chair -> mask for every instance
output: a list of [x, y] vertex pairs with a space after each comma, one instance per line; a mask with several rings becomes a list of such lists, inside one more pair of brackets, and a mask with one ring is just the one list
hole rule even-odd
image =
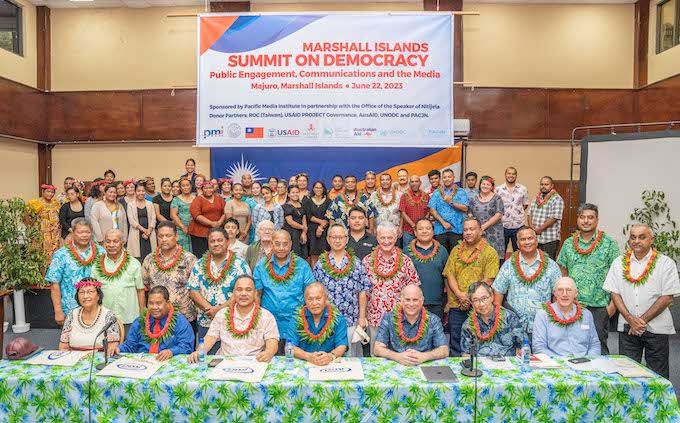
[[120, 343], [123, 343], [125, 339], [125, 328], [121, 320], [119, 319], [117, 319], [117, 321], [120, 333]]

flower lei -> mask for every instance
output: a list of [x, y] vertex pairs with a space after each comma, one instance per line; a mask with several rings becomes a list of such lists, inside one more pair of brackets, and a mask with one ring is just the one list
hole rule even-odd
[[582, 255], [586, 255], [590, 254], [594, 250], [601, 240], [605, 232], [598, 230], [596, 237], [589, 248], [585, 250], [582, 250], [579, 245], [578, 239], [580, 235], [580, 230], [573, 234], [574, 242], [574, 247], [577, 252]]
[[[438, 187], [439, 192], [440, 192], [442, 199], [445, 197], [445, 193], [443, 188], [443, 184]], [[452, 197], [455, 197], [456, 194], [458, 189], [458, 185], [454, 184], [453, 186]]]
[[162, 343], [170, 337], [174, 331], [177, 320], [173, 305], [171, 304], [166, 322], [164, 326], [158, 334], [153, 334], [153, 333], [150, 327], [150, 315], [147, 310], [144, 310], [142, 317], [145, 322], [144, 328], [140, 330], [143, 337], [148, 344]]
[[207, 278], [208, 282], [213, 285], [220, 285], [224, 280], [227, 274], [231, 269], [234, 259], [234, 255], [232, 251], [228, 250], [226, 259], [223, 267], [218, 276], [216, 278], [212, 273], [210, 263], [212, 260], [212, 254], [208, 251], [203, 257], [203, 264], [202, 262], [203, 269], [203, 273]]
[[518, 278], [522, 282], [528, 285], [531, 285], [541, 278], [545, 272], [546, 267], [545, 264], [545, 256], [542, 250], [539, 249], [538, 251], [540, 258], [540, 265], [536, 272], [533, 275], [529, 276], [526, 275], [521, 268], [520, 263], [520, 252], [515, 252], [511, 258], [512, 266]]
[[406, 337], [403, 326], [403, 310], [401, 304], [398, 304], [395, 308], [393, 315], [395, 325], [402, 345], [413, 345], [418, 343], [423, 337], [427, 330], [430, 320], [430, 316], [425, 308], [426, 307], [421, 307], [422, 316], [418, 330], [416, 334], [413, 338]]
[[178, 243], [176, 252], [170, 264], [166, 266], [163, 265], [161, 261], [161, 250], [159, 247], [156, 251], [155, 256], [155, 262], [157, 267], [159, 271], [164, 272], [169, 272], [173, 270], [176, 265], [180, 260], [183, 256], [183, 251], [182, 247]]
[[343, 278], [351, 273], [354, 269], [355, 264], [354, 261], [354, 253], [350, 250], [348, 250], [344, 253], [348, 260], [348, 263], [344, 269], [340, 269], [335, 267], [332, 263], [330, 259], [330, 252], [328, 251], [321, 255], [320, 258], [321, 266], [325, 272], [333, 278], [338, 280]]
[[633, 252], [630, 249], [622, 258], [625, 279], [629, 281], [630, 283], [639, 285], [641, 286], [645, 284], [648, 279], [651, 272], [654, 268], [656, 264], [658, 256], [657, 248], [652, 248], [652, 254], [645, 268], [641, 274], [636, 278], [632, 278], [630, 271], [630, 259]]
[[372, 253], [372, 259], [371, 259], [373, 270], [376, 276], [376, 278], [385, 281], [389, 280], [396, 275], [399, 270], [402, 266], [403, 262], [403, 255], [398, 247], [394, 247], [396, 253], [399, 258], [398, 262], [392, 272], [385, 273], [381, 273], [378, 269], [378, 248], [374, 249]]
[[426, 263], [432, 261], [435, 257], [439, 249], [440, 244], [435, 240], [433, 240], [434, 247], [432, 252], [430, 254], [426, 255], [421, 254], [416, 248], [416, 241], [415, 239], [411, 241], [408, 247], [413, 254], [414, 258], [421, 263]]
[[306, 305], [301, 307], [296, 317], [297, 323], [297, 332], [300, 338], [300, 340], [309, 344], [315, 344], [322, 345], [334, 332], [335, 326], [337, 322], [339, 312], [331, 303], [327, 304], [328, 316], [326, 323], [321, 329], [317, 335], [312, 334], [309, 328], [309, 323], [305, 314], [307, 307]]
[[474, 264], [481, 254], [481, 253], [486, 245], [486, 239], [481, 239], [479, 249], [474, 255], [467, 259], [463, 258], [463, 251], [465, 251], [466, 242], [462, 241], [459, 247], [458, 258], [465, 266], [469, 265]]
[[471, 321], [476, 333], [476, 335], [479, 340], [484, 342], [489, 341], [494, 338], [504, 318], [504, 313], [502, 309], [500, 304], [496, 303], [495, 306], [495, 314], [496, 318], [493, 326], [487, 335], [482, 335], [477, 316], [477, 313], [473, 310], [470, 314], [470, 321]]
[[549, 319], [554, 323], [562, 327], [567, 327], [577, 321], [581, 319], [582, 315], [582, 310], [581, 306], [578, 301], [574, 300], [574, 304], [576, 304], [576, 312], [572, 318], [568, 319], [563, 319], [557, 316], [555, 310], [551, 307], [551, 303], [547, 302], [542, 305], [544, 309], [548, 314]]
[[251, 330], [257, 327], [258, 322], [261, 314], [261, 308], [259, 304], [255, 302], [254, 308], [250, 322], [246, 329], [242, 331], [236, 329], [233, 316], [234, 316], [236, 304], [237, 303], [234, 299], [231, 306], [226, 309], [225, 315], [227, 323], [226, 326], [227, 330], [231, 333], [234, 338], [239, 339], [243, 339], [247, 337]]
[[98, 252], [95, 244], [91, 239], [90, 244], [91, 254], [89, 258], [83, 259], [80, 255], [75, 246], [72, 239], [68, 244], [68, 251], [73, 261], [79, 264], [80, 267], [85, 267], [90, 265], [96, 258]]
[[341, 191], [339, 194], [342, 198], [345, 203], [350, 207], [354, 207], [359, 202], [360, 196], [358, 192], [355, 194], [355, 198], [354, 202], [350, 202], [345, 191]]
[[292, 277], [295, 271], [296, 264], [295, 266], [297, 256], [291, 252], [290, 255], [290, 262], [288, 271], [284, 275], [280, 276], [274, 272], [272, 257], [274, 252], [270, 252], [267, 258], [267, 264], [266, 268], [269, 275], [275, 283], [283, 284], [288, 282]]
[[411, 191], [409, 189], [406, 193], [406, 199], [408, 203], [412, 206], [416, 207], [421, 205], [425, 203], [426, 197], [425, 193], [421, 191], [419, 191], [420, 195], [420, 200], [416, 201], [414, 201], [411, 195]]
[[123, 257], [120, 263], [116, 269], [111, 272], [107, 271], [105, 267], [105, 260], [107, 256], [106, 254], [102, 254], [99, 259], [94, 265], [100, 278], [107, 282], [111, 282], [119, 278], [124, 272], [127, 268], [131, 260], [131, 258], [126, 251], [123, 251]]
[[383, 207], [388, 207], [393, 204], [396, 200], [396, 192], [394, 187], [392, 187], [391, 192], [391, 197], [390, 201], [384, 203], [381, 192], [378, 192], [377, 195], [378, 198]]
[[551, 198], [556, 194], [556, 190], [552, 189], [545, 197], [542, 201], [541, 198], [541, 193], [539, 192], [536, 197], [536, 204], [538, 208], [542, 208], [546, 203], [548, 203]]

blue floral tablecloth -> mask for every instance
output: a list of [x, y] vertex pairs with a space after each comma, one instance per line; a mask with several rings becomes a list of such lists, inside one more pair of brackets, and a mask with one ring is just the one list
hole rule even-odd
[[[95, 376], [92, 383], [91, 414], [93, 422], [339, 422], [472, 422], [475, 393], [474, 380], [459, 375], [460, 359], [441, 360], [433, 364], [450, 364], [461, 380], [455, 384], [429, 384], [424, 381], [418, 368], [411, 368], [383, 359], [363, 359], [365, 380], [358, 382], [309, 382], [303, 362], [296, 360], [297, 375], [286, 374], [285, 360], [275, 357], [260, 384], [208, 381], [206, 365], [187, 364], [185, 357], [175, 357], [147, 381]], [[630, 379], [598, 372], [578, 372], [566, 367], [561, 369], [539, 370], [523, 373], [518, 370], [486, 371], [478, 381], [477, 422], [655, 422], [680, 422], [680, 412], [674, 390], [669, 381], [660, 377]], [[72, 368], [34, 366], [3, 360], [0, 364], [0, 422], [44, 422], [75, 423], [88, 421], [88, 388], [89, 360], [83, 360]], [[102, 356], [96, 356], [95, 363], [102, 361]]]

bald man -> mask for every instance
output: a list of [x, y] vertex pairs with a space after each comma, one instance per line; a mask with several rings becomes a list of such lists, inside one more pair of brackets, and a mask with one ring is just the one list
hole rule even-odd
[[578, 290], [574, 281], [568, 277], [562, 277], [556, 281], [553, 292], [555, 303], [546, 302], [541, 310], [537, 311], [534, 321], [533, 332], [533, 352], [546, 354], [552, 357], [557, 356], [593, 356], [601, 354], [601, 347], [591, 312], [586, 308], [581, 306], [575, 299], [578, 294]]
[[385, 313], [381, 321], [374, 347], [375, 356], [387, 358], [398, 362], [403, 365], [410, 366], [418, 365], [428, 361], [445, 358], [450, 354], [440, 318], [424, 309], [424, 298], [421, 288], [414, 284], [409, 284], [404, 287], [400, 295], [400, 303], [390, 312]]

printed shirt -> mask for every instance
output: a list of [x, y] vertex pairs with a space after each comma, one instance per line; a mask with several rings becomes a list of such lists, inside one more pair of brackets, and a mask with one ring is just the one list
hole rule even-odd
[[532, 198], [527, 214], [532, 217], [532, 224], [537, 227], [543, 225], [548, 218], [553, 218], [558, 220], [551, 226], [538, 235], [538, 243], [543, 244], [560, 240], [560, 235], [561, 221], [564, 209], [564, 202], [561, 196], [555, 192], [555, 193], [546, 204], [539, 208], [536, 202], [536, 197]]
[[[591, 312], [582, 306], [582, 318], [566, 327], [552, 321], [545, 310], [541, 309], [536, 314], [533, 328], [532, 349], [533, 354], [543, 353], [552, 357], [559, 356], [595, 356], [601, 354], [601, 346]], [[566, 318], [555, 302], [549, 305], [560, 319]], [[577, 312], [575, 303], [572, 307], [572, 317]]]
[[[190, 297], [187, 283], [197, 259], [192, 253], [184, 250], [181, 257], [171, 271], [161, 271], [156, 262], [156, 250], [146, 257], [142, 265], [142, 278], [145, 286], [150, 289], [156, 286], [163, 286], [168, 289], [170, 296], [170, 302], [176, 305], [181, 313], [191, 322], [196, 320], [197, 316], [197, 310], [193, 302]], [[166, 260], [161, 254], [161, 264], [167, 267], [172, 261], [172, 257]]]
[[[284, 223], [284, 213], [282, 208], [279, 204], [274, 204], [273, 210], [271, 212], [267, 210], [263, 204], [257, 204], [254, 208], [252, 212], [252, 223], [251, 227], [257, 229], [258, 224], [263, 221], [267, 220], [273, 222], [274, 226], [274, 230], [278, 230], [282, 228]], [[254, 242], [255, 241], [259, 240], [259, 235], [255, 234]]]
[[[337, 195], [333, 200], [326, 212], [326, 219], [333, 222], [342, 224], [348, 229], [348, 215], [349, 211], [353, 206], [348, 203], [345, 199], [346, 193], [343, 192], [342, 195]], [[369, 199], [365, 194], [361, 194], [358, 199], [355, 205], [366, 210], [367, 219], [374, 217], [377, 213]], [[331, 198], [330, 193], [328, 198]], [[357, 192], [355, 195], [359, 195]]]
[[[296, 330], [291, 333], [291, 342], [296, 346], [307, 352], [323, 352], [330, 353], [336, 348], [343, 345], [349, 348], [348, 337], [347, 324], [342, 314], [337, 317], [335, 325], [326, 329], [332, 332], [324, 342], [320, 344], [316, 343], [310, 343], [305, 340], [301, 339], [300, 330], [304, 330], [296, 326]], [[311, 313], [308, 309], [304, 311], [310, 333], [316, 336], [320, 333], [322, 329], [328, 321], [328, 306], [322, 313], [318, 326], [315, 324]]]
[[[228, 328], [229, 322], [226, 318], [226, 309], [219, 310], [211, 323], [207, 335], [214, 337], [220, 341], [221, 346], [216, 355], [247, 356], [256, 355], [265, 350], [266, 345], [265, 341], [271, 339], [279, 340], [279, 332], [273, 315], [264, 308], [260, 308], [260, 314], [257, 323], [244, 338], [236, 338]], [[235, 312], [233, 318], [236, 329], [240, 331], [246, 330], [251, 320], [255, 308], [253, 304], [251, 311], [242, 318]]]
[[[437, 189], [431, 195], [428, 206], [437, 212], [441, 218], [452, 225], [452, 229], [446, 230], [436, 218], [434, 221], [434, 234], [439, 235], [448, 232], [452, 232], [458, 234], [463, 234], [463, 229], [464, 213], [454, 208], [452, 204], [446, 203], [442, 197], [441, 190]], [[457, 188], [454, 196], [452, 202], [464, 205], [469, 206], [468, 196], [463, 189]], [[447, 196], [452, 194], [454, 188], [446, 190], [442, 184], [441, 188]]]
[[[218, 305], [225, 303], [231, 296], [235, 279], [239, 276], [245, 274], [251, 274], [250, 270], [245, 260], [232, 253], [233, 261], [229, 270], [221, 284], [212, 283], [208, 275], [204, 275], [204, 258], [198, 259], [192, 269], [188, 284], [188, 290], [198, 291], [212, 307]], [[202, 327], [210, 327], [211, 319], [201, 310], [198, 311], [198, 324]], [[226, 263], [226, 260], [218, 267], [212, 259], [210, 265], [211, 272], [214, 276], [219, 275]]]
[[[487, 341], [479, 341], [478, 352], [479, 356], [501, 356], [512, 357], [516, 356], [517, 349], [522, 347], [525, 339], [528, 339], [523, 329], [519, 317], [513, 312], [502, 307], [503, 319], [494, 337]], [[462, 326], [461, 339], [461, 350], [463, 354], [470, 354], [470, 347], [475, 329], [469, 316]], [[487, 325], [479, 314], [477, 320], [482, 335], [487, 335], [494, 326], [497, 316], [493, 312]]]
[[517, 229], [525, 224], [525, 211], [524, 206], [528, 206], [530, 203], [527, 187], [517, 183], [511, 192], [505, 183], [497, 187], [494, 191], [502, 199], [505, 211], [502, 220], [503, 227], [506, 229]]
[[[279, 266], [273, 254], [270, 261], [266, 256], [258, 262], [253, 273], [256, 290], [262, 290], [261, 306], [270, 311], [275, 317], [281, 337], [285, 339], [290, 338], [295, 329], [295, 313], [304, 303], [304, 289], [315, 280], [308, 262], [303, 259], [291, 253], [283, 266]], [[288, 282], [280, 283], [272, 278], [269, 274], [267, 267], [271, 262], [275, 275], [283, 276], [289, 269], [292, 256], [295, 260], [295, 270]]]
[[[399, 301], [401, 290], [408, 284], [413, 283], [417, 285], [421, 284], [416, 270], [412, 260], [399, 251], [403, 258], [402, 266], [397, 271], [395, 275], [387, 280], [379, 279], [373, 267], [373, 254], [367, 256], [363, 259], [362, 263], [367, 272], [372, 288], [368, 291], [367, 300], [367, 316], [368, 324], [375, 327], [379, 326], [381, 319], [386, 312], [390, 312]], [[378, 253], [378, 261], [377, 265], [382, 273], [391, 273], [399, 263], [399, 258], [390, 257], [386, 258], [382, 255]]]
[[[56, 283], [60, 285], [61, 301], [62, 309], [65, 315], [69, 315], [71, 311], [79, 307], [75, 299], [76, 291], [75, 286], [80, 280], [91, 276], [92, 270], [92, 265], [81, 267], [79, 263], [72, 259], [68, 245], [59, 249], [53, 254], [51, 263], [45, 277], [46, 281], [52, 283]], [[84, 260], [91, 254], [91, 247], [90, 245], [84, 253], [79, 253]], [[98, 254], [105, 254], [105, 250], [100, 246], [96, 246]]]
[[[427, 193], [420, 191], [418, 196], [413, 197], [411, 191], [407, 191], [400, 199], [399, 210], [404, 213], [415, 223], [420, 219], [426, 217], [429, 212], [429, 208], [428, 204], [430, 197]], [[414, 228], [404, 220], [403, 227], [404, 232], [414, 236]], [[415, 204], [417, 204], [421, 198], [423, 203], [414, 207], [409, 201], [410, 197]]]
[[[449, 255], [448, 260], [443, 272], [444, 277], [453, 276], [456, 280], [459, 288], [462, 292], [467, 293], [469, 287], [472, 283], [486, 279], [494, 279], [498, 273], [499, 267], [499, 263], [498, 256], [495, 249], [487, 242], [479, 256], [475, 262], [468, 265], [462, 262], [459, 257], [459, 252], [461, 244], [456, 245]], [[459, 308], [460, 304], [458, 299], [451, 289], [447, 291], [449, 308]], [[481, 241], [472, 252], [463, 251], [463, 256], [466, 260], [471, 258], [480, 249]]]
[[[123, 324], [131, 324], [136, 318], [140, 316], [140, 307], [139, 303], [138, 290], [144, 290], [144, 285], [142, 280], [141, 265], [137, 259], [128, 254], [128, 258], [129, 262], [126, 268], [118, 274], [114, 280], [106, 281], [99, 272], [97, 266], [93, 266], [92, 277], [102, 283], [103, 305], [114, 313], [117, 318], [121, 320]], [[122, 262], [124, 254], [121, 254], [117, 262], [113, 262], [106, 254], [104, 261], [104, 269], [109, 272], [114, 272]]]
[[[411, 243], [404, 248], [404, 254], [411, 259], [415, 267], [421, 282], [421, 288], [423, 292], [425, 305], [441, 305], [444, 301], [444, 293], [445, 279], [443, 272], [449, 256], [447, 250], [440, 243], [436, 254], [430, 261], [424, 263], [419, 261], [416, 255], [411, 249]], [[415, 247], [418, 253], [424, 256], [428, 256], [432, 253], [437, 241], [433, 239], [433, 243], [430, 248], [426, 249], [421, 248], [416, 242]]]
[[[670, 295], [674, 297], [680, 296], [680, 285], [677, 267], [673, 260], [662, 254], [658, 254], [656, 264], [644, 284], [633, 284], [625, 278], [621, 255], [613, 262], [602, 289], [621, 296], [627, 309], [633, 316], [640, 317], [662, 296]], [[670, 335], [676, 333], [670, 309], [666, 308], [655, 318], [647, 322], [647, 331], [653, 334], [665, 334]], [[652, 249], [648, 254], [639, 261], [633, 253], [631, 257], [630, 272], [633, 278], [640, 277], [651, 257]], [[624, 330], [623, 326], [627, 323], [624, 317], [619, 313], [617, 329], [620, 333]]]
[[[369, 201], [374, 208], [377, 214], [376, 219], [376, 226], [384, 222], [389, 222], [393, 224], [399, 229], [401, 218], [401, 214], [399, 210], [400, 201], [403, 193], [392, 188], [389, 194], [384, 194], [380, 188], [371, 194]], [[381, 200], [386, 203], [394, 199], [388, 206], [384, 206]]]
[[472, 198], [476, 196], [480, 193], [480, 190], [477, 188], [466, 188], [468, 187], [462, 189], [467, 193], [468, 198], [470, 202]]
[[[168, 349], [172, 352], [174, 356], [182, 354], [191, 354], [194, 350], [195, 337], [193, 329], [190, 324], [182, 314], [178, 314], [176, 318], [176, 323], [175, 328], [171, 335], [164, 341], [160, 343], [158, 351], [161, 352]], [[151, 345], [146, 340], [143, 334], [146, 323], [140, 315], [132, 324], [124, 342], [119, 346], [121, 353], [149, 353]], [[163, 328], [167, 320], [167, 315], [160, 319], [160, 327]], [[153, 330], [156, 320], [150, 316], [150, 330]]]
[[[323, 284], [326, 288], [330, 302], [336, 306], [345, 319], [348, 327], [357, 325], [360, 313], [358, 299], [359, 293], [368, 291], [372, 286], [368, 279], [368, 275], [360, 259], [355, 256], [353, 257], [354, 267], [350, 273], [340, 279], [335, 278], [325, 271], [320, 260], [317, 261], [313, 270], [314, 279]], [[343, 256], [342, 261], [338, 264], [332, 254], [329, 254], [330, 263], [337, 269], [345, 269], [349, 263], [347, 256]]]
[[[535, 315], [545, 302], [550, 301], [555, 283], [561, 276], [561, 272], [557, 264], [545, 254], [546, 268], [541, 278], [529, 285], [520, 280], [514, 269], [514, 260], [505, 261], [493, 283], [493, 288], [499, 293], [507, 296], [507, 302], [519, 316], [525, 331], [529, 332], [533, 331], [533, 324]], [[525, 260], [521, 253], [517, 252], [520, 256], [520, 267], [526, 275], [533, 275], [538, 269], [541, 262], [539, 253], [534, 261], [530, 266]]]
[[[620, 254], [616, 241], [604, 234], [597, 246], [591, 253], [584, 255], [577, 252], [574, 246], [574, 235], [564, 242], [557, 260], [558, 264], [567, 269], [569, 275], [576, 283], [578, 290], [577, 300], [584, 306], [591, 307], [606, 307], [610, 302], [610, 294], [602, 288], [612, 263]], [[595, 234], [587, 244], [578, 237], [579, 248], [586, 250], [591, 246], [597, 236]]]
[[[399, 335], [398, 329], [394, 322], [394, 311], [385, 313], [381, 321], [375, 341], [385, 344], [391, 350], [400, 353], [410, 349], [422, 352], [429, 352], [439, 347], [449, 345], [444, 334], [442, 323], [438, 316], [426, 311], [430, 319], [425, 332], [421, 339], [415, 344], [408, 344], [404, 343]], [[402, 325], [405, 337], [412, 338], [416, 336], [423, 317], [422, 310], [417, 320], [412, 325], [407, 319], [404, 313], [402, 316]]]

